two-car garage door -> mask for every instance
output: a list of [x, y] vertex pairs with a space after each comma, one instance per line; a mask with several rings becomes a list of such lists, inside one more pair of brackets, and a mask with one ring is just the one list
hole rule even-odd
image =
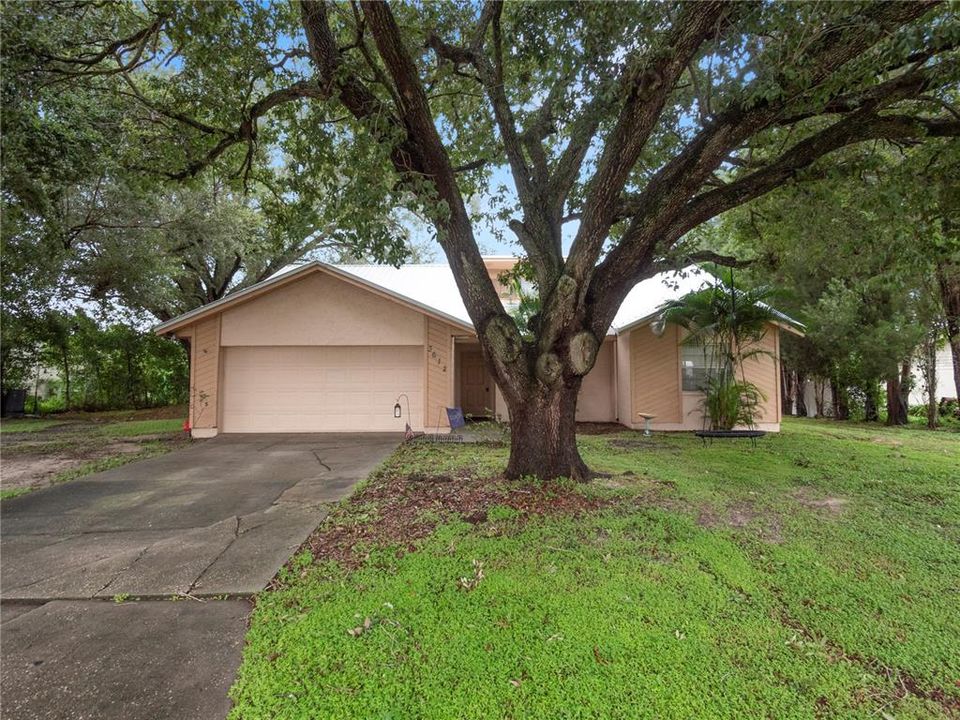
[[[407, 421], [414, 427], [422, 427], [424, 352], [421, 346], [353, 346], [293, 347], [268, 346], [264, 347], [223, 347], [221, 413], [220, 424], [222, 432], [298, 432], [381, 431], [402, 430]], [[401, 399], [403, 418], [394, 419], [394, 405], [400, 392], [408, 394], [412, 419], [407, 417], [407, 403]]]

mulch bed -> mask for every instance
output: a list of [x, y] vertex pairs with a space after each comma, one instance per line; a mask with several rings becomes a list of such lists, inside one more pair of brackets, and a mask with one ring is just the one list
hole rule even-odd
[[[375, 478], [351, 497], [347, 504], [338, 508], [322, 526], [315, 531], [302, 548], [310, 550], [315, 560], [334, 560], [350, 570], [361, 565], [372, 548], [396, 546], [407, 551], [415, 551], [417, 541], [431, 534], [440, 522], [459, 516], [471, 524], [488, 523], [488, 511], [495, 506], [512, 508], [519, 513], [518, 521], [535, 516], [552, 515], [574, 515], [599, 509], [609, 504], [606, 500], [587, 497], [570, 488], [551, 484], [511, 484], [500, 478], [476, 478], [466, 474], [453, 476], [413, 474], [405, 477], [392, 476]], [[363, 517], [360, 522], [351, 522], [356, 513], [375, 508], [376, 518]]]

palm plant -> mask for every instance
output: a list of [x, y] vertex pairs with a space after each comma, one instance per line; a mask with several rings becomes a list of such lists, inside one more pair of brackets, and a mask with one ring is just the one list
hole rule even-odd
[[512, 293], [518, 297], [518, 302], [509, 311], [524, 339], [531, 339], [533, 335], [533, 330], [530, 325], [531, 321], [541, 312], [541, 299], [537, 290], [524, 284], [519, 276], [515, 275], [509, 278]]
[[754, 384], [746, 380], [744, 366], [745, 360], [769, 353], [761, 347], [768, 323], [781, 317], [767, 302], [775, 293], [768, 285], [750, 289], [736, 288], [731, 273], [726, 279], [717, 278], [714, 284], [663, 304], [661, 312], [661, 320], [678, 325], [688, 332], [682, 343], [703, 348], [707, 377], [703, 387], [704, 397], [702, 404], [705, 418], [709, 418], [712, 430], [728, 430], [738, 425], [754, 426], [759, 407], [765, 396]]

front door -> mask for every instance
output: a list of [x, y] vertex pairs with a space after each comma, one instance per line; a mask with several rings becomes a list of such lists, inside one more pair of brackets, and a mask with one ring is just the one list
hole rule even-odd
[[491, 415], [493, 410], [493, 389], [480, 350], [463, 350], [461, 354], [461, 379], [460, 383], [461, 395], [461, 407], [466, 415], [485, 416]]

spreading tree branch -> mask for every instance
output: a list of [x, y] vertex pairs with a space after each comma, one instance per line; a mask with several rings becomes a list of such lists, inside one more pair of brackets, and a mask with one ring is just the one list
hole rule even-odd
[[656, 54], [642, 56], [629, 63], [625, 85], [625, 98], [619, 118], [605, 145], [582, 212], [581, 223], [566, 264], [566, 273], [579, 282], [588, 280], [613, 222], [619, 198], [627, 179], [661, 116], [666, 100], [684, 69], [707, 40], [716, 34], [735, 7], [721, 2], [701, 2], [684, 4], [679, 16]]

